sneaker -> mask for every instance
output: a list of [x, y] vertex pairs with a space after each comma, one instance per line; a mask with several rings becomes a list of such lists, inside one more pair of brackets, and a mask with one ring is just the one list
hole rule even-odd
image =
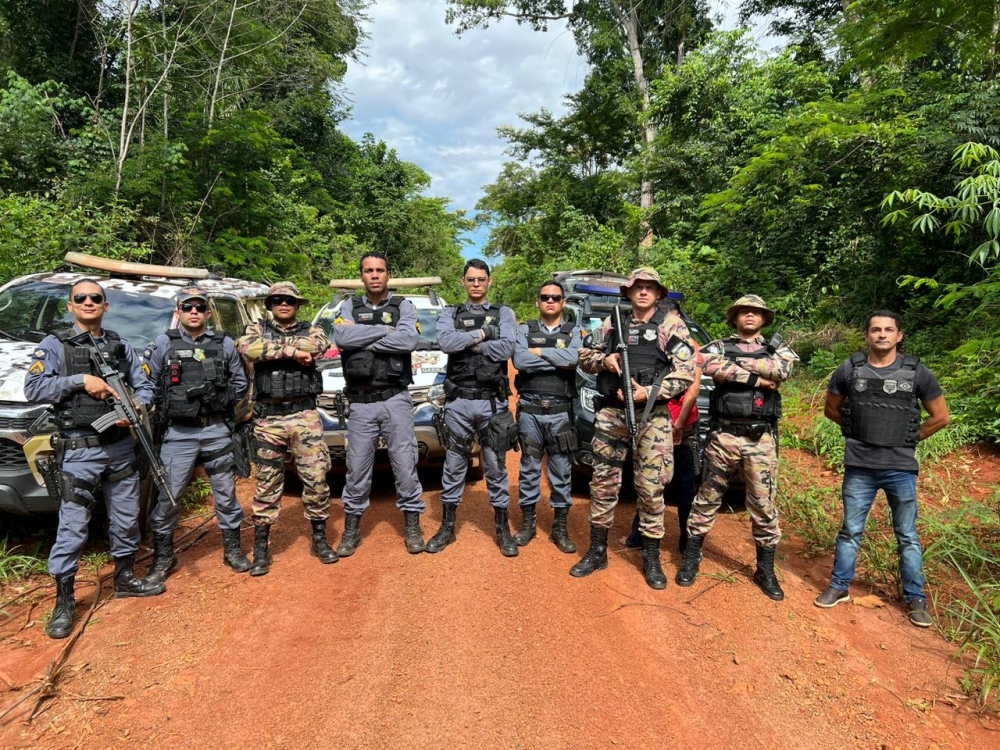
[[911, 623], [915, 626], [923, 628], [930, 628], [933, 624], [933, 620], [927, 610], [926, 599], [912, 599], [907, 605], [907, 615]]
[[833, 586], [829, 587], [814, 600], [815, 606], [822, 608], [831, 608], [841, 603], [849, 602], [851, 599], [849, 591], [836, 589]]

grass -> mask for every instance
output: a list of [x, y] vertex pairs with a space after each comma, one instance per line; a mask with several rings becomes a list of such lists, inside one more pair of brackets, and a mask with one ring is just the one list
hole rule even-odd
[[6, 583], [25, 579], [34, 574], [46, 574], [48, 570], [46, 561], [40, 554], [40, 544], [35, 546], [34, 550], [26, 554], [18, 553], [20, 546], [10, 546], [7, 538], [0, 540], [0, 582]]
[[[953, 478], [946, 464], [955, 451], [971, 442], [969, 428], [955, 423], [918, 445], [917, 456], [921, 463], [923, 483], [930, 481], [935, 489], [935, 503], [922, 503], [918, 526], [924, 550], [924, 568], [938, 631], [958, 645], [956, 660], [963, 670], [959, 685], [983, 707], [1000, 704], [1000, 492], [995, 492], [990, 502], [976, 502], [964, 497], [960, 480]], [[789, 527], [805, 540], [810, 555], [832, 552], [842, 516], [839, 485], [822, 486], [811, 473], [783, 460], [779, 500], [783, 518]], [[822, 458], [828, 469], [842, 470], [844, 443], [838, 426], [822, 416], [824, 381], [799, 377], [784, 390], [785, 419], [782, 425], [781, 446], [808, 451]], [[896, 544], [887, 503], [877, 500], [870, 516], [858, 560], [858, 583], [901, 595]]]
[[181, 499], [182, 507], [189, 512], [202, 509], [205, 502], [213, 497], [211, 486], [207, 479], [203, 477], [195, 477], [187, 486]]

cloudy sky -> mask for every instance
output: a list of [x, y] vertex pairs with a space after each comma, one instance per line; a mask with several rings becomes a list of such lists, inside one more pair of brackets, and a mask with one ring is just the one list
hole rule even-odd
[[[508, 158], [503, 153], [506, 144], [495, 135], [497, 126], [522, 126], [517, 113], [535, 111], [545, 107], [560, 115], [563, 111], [562, 96], [581, 88], [588, 68], [577, 55], [571, 34], [561, 25], [551, 27], [547, 33], [536, 32], [509, 19], [483, 30], [474, 30], [459, 36], [445, 22], [446, 0], [376, 0], [368, 13], [366, 56], [362, 64], [351, 64], [346, 79], [347, 96], [353, 103], [352, 118], [342, 124], [345, 131], [357, 140], [369, 131], [395, 149], [403, 159], [419, 164], [434, 179], [429, 194], [451, 198], [454, 207], [472, 212], [485, 184], [492, 182]], [[471, 258], [485, 239], [484, 231], [465, 254]], [[714, 4], [724, 10], [724, 0]]]

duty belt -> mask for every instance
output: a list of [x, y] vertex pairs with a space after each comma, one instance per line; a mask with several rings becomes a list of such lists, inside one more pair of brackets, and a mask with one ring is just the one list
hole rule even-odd
[[482, 389], [457, 387], [451, 394], [452, 399], [457, 398], [472, 400], [491, 400], [500, 398], [501, 392], [499, 388], [486, 388]]
[[205, 427], [225, 421], [225, 415], [215, 415], [203, 417], [181, 418], [172, 418], [169, 422], [173, 425], [192, 427]]
[[263, 417], [275, 415], [286, 415], [315, 408], [315, 398], [308, 398], [289, 401], [256, 401], [254, 412], [256, 417]]
[[349, 402], [354, 403], [373, 403], [387, 400], [407, 389], [400, 387], [398, 388], [388, 388], [376, 390], [348, 390], [346, 394]]
[[518, 403], [518, 412], [521, 413], [539, 415], [550, 415], [568, 413], [572, 411], [572, 405], [569, 401], [553, 400], [538, 400], [530, 402], [522, 401]]
[[71, 450], [113, 444], [125, 438], [129, 434], [127, 428], [120, 428], [116, 426], [100, 434], [71, 436], [60, 434], [57, 440], [60, 449]]
[[712, 421], [712, 428], [737, 437], [749, 438], [754, 440], [758, 440], [765, 434], [772, 431], [775, 426], [766, 421], [748, 422], [739, 422], [721, 419], [716, 419]]

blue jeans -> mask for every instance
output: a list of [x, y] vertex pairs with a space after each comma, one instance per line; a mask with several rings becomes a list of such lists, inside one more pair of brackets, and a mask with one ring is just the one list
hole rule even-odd
[[916, 528], [918, 513], [916, 491], [916, 475], [909, 472], [845, 467], [842, 495], [844, 506], [844, 523], [836, 538], [836, 553], [831, 585], [834, 589], [846, 591], [855, 576], [856, 562], [866, 521], [878, 490], [884, 490], [890, 508], [897, 544], [904, 601], [908, 602], [914, 599], [926, 599], [924, 591], [925, 580], [922, 569], [922, 552]]

